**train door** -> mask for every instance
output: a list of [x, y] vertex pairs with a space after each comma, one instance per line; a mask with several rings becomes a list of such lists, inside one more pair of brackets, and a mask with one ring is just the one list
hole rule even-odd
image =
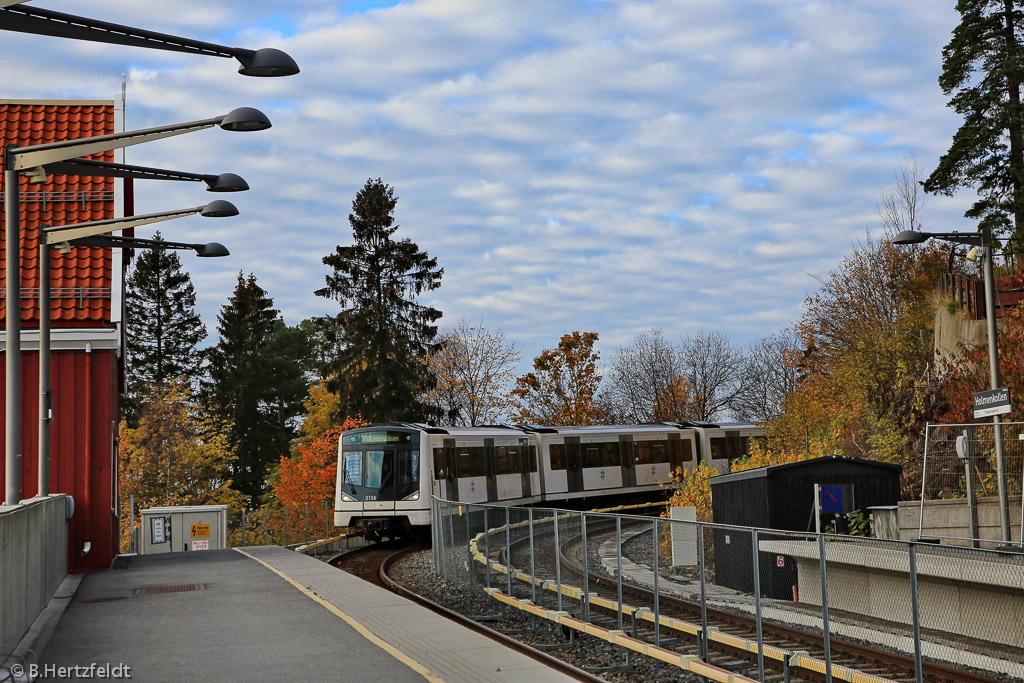
[[530, 498], [533, 494], [532, 479], [536, 470], [536, 461], [535, 456], [531, 451], [526, 439], [520, 439], [518, 447], [519, 465], [519, 470], [521, 474], [521, 489], [523, 498]]
[[632, 437], [631, 435], [619, 435], [622, 473], [622, 484], [624, 488], [636, 487], [636, 475], [634, 463]]
[[668, 433], [668, 440], [670, 474], [674, 473], [677, 469], [682, 467], [681, 435], [677, 433]]
[[484, 438], [484, 456], [486, 471], [486, 501], [493, 502], [499, 499], [497, 479], [498, 472], [496, 468], [494, 438]]
[[566, 457], [566, 464], [568, 491], [571, 493], [584, 491], [580, 441], [580, 437], [566, 437], [565, 441]]
[[455, 439], [443, 439], [443, 458], [444, 466], [443, 471], [445, 483], [447, 500], [455, 501], [459, 501], [459, 492], [456, 463], [456, 456]]
[[398, 493], [396, 448], [391, 446], [381, 446], [364, 450], [363, 455], [363, 480], [364, 494], [363, 507], [364, 511], [373, 511], [394, 510]]

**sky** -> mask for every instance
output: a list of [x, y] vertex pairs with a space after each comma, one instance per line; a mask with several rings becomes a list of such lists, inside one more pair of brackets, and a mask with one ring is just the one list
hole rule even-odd
[[[198, 259], [182, 254], [197, 291], [197, 307], [216, 342], [216, 315], [233, 290], [239, 271], [254, 274], [289, 324], [338, 311], [338, 303], [312, 295], [329, 273], [321, 258], [352, 241], [347, 218], [355, 194], [369, 178], [381, 178], [396, 189], [398, 237], [409, 237], [444, 267], [443, 285], [420, 300], [443, 311], [442, 326], [464, 317], [503, 331], [528, 361], [573, 330], [598, 332], [604, 361], [641, 332], [660, 327], [669, 340], [713, 329], [746, 346], [799, 320], [803, 300], [857, 243], [880, 230], [877, 203], [909, 156], [930, 173], [960, 122], [938, 86], [942, 48], [958, 20], [953, 0], [514, 0], [288, 0], [178, 0], [166, 4], [126, 0], [34, 0], [31, 5], [227, 45], [282, 48], [296, 59], [303, 73], [284, 79], [240, 77], [235, 61], [0, 31], [0, 99], [120, 99], [122, 73], [127, 76], [125, 126], [135, 129], [213, 117], [239, 106], [256, 106], [272, 119], [271, 130], [242, 134], [212, 129], [128, 149], [127, 163], [206, 173], [234, 172], [244, 176], [253, 190], [230, 196], [242, 215], [223, 219], [192, 218], [159, 225], [167, 239], [223, 242], [232, 252], [228, 259]], [[194, 206], [215, 198], [193, 184], [139, 180], [136, 184], [137, 214]], [[922, 215], [925, 230], [973, 230], [962, 214], [973, 200], [969, 189], [953, 197], [927, 197]]]

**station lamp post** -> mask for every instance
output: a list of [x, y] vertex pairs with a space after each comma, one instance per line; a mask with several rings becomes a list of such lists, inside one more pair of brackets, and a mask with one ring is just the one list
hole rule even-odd
[[[995, 318], [995, 303], [992, 249], [993, 237], [990, 229], [982, 228], [976, 233], [944, 232], [937, 233], [906, 230], [895, 235], [892, 242], [899, 245], [919, 244], [933, 238], [949, 242], [981, 248], [983, 264], [986, 319], [991, 389], [999, 389], [1001, 384], [997, 343], [997, 328]], [[1011, 542], [1009, 507], [1007, 487], [1005, 456], [1001, 415], [993, 415], [993, 419], [997, 472], [997, 482], [1002, 540], [1007, 543]]]
[[264, 77], [288, 76], [298, 74], [300, 70], [296, 63], [288, 54], [276, 48], [250, 49], [225, 46], [126, 26], [38, 8], [18, 6], [29, 0], [0, 0], [0, 30], [6, 30], [47, 36], [99, 42], [236, 59], [240, 64], [239, 73], [247, 76]]
[[203, 206], [118, 219], [110, 219], [55, 227], [41, 226], [39, 269], [39, 413], [38, 448], [38, 497], [49, 496], [50, 452], [50, 430], [52, 402], [50, 379], [51, 340], [50, 331], [51, 306], [50, 249], [55, 246], [63, 253], [67, 253], [71, 247], [130, 248], [136, 247], [151, 248], [159, 246], [176, 249], [192, 249], [201, 257], [217, 257], [230, 255], [228, 250], [220, 243], [195, 244], [105, 235], [104, 233], [199, 214], [206, 217], [224, 217], [238, 215], [238, 210], [230, 203], [221, 199]]
[[6, 294], [6, 395], [5, 504], [13, 505], [19, 504], [21, 492], [20, 461], [21, 416], [20, 395], [21, 390], [20, 289], [20, 190], [18, 173], [28, 171], [34, 178], [45, 177], [45, 166], [52, 164], [218, 126], [230, 131], [255, 131], [270, 128], [272, 123], [261, 111], [249, 107], [240, 107], [223, 116], [154, 128], [20, 147], [9, 145], [4, 149], [4, 186]]

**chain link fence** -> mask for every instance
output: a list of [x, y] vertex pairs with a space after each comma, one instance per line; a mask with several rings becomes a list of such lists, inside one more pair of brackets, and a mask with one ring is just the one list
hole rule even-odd
[[[980, 545], [979, 540], [1020, 540], [1020, 528], [1024, 520], [1024, 430], [1024, 422], [1003, 423], [997, 433], [995, 424], [927, 425], [925, 452], [920, 475], [920, 509], [918, 525], [919, 534]], [[999, 501], [999, 472], [996, 443], [997, 436], [1001, 436], [1011, 539], [1003, 539]], [[936, 510], [929, 521], [925, 509], [929, 506]], [[943, 504], [936, 501], [950, 501], [942, 512]]]
[[[935, 666], [980, 671], [995, 680], [1024, 680], [1024, 633], [1018, 617], [1024, 610], [1024, 553], [828, 534], [798, 533], [624, 514], [462, 504], [433, 499], [433, 563], [448, 585], [494, 598], [495, 619], [513, 608], [558, 619], [574, 628], [586, 622], [586, 634], [611, 634], [613, 643], [629, 641], [616, 668], [627, 667], [641, 652], [663, 661], [700, 662], [729, 667], [752, 679], [765, 680], [766, 672], [827, 671], [849, 681], [866, 656], [850, 654], [854, 644], [878, 649], [868, 656], [880, 665], [902, 669], [904, 678], [928, 680]], [[821, 635], [821, 644], [812, 648], [791, 638], [782, 626]], [[569, 645], [579, 634], [567, 628]]]

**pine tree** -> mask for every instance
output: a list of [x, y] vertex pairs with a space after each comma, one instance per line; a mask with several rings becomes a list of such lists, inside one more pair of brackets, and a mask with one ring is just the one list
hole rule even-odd
[[[195, 310], [196, 294], [188, 273], [183, 271], [177, 253], [161, 247], [141, 251], [127, 281], [126, 304], [126, 395], [122, 405], [123, 413], [130, 426], [137, 424], [137, 412], [141, 401], [157, 387], [182, 377], [188, 382], [194, 382], [198, 376], [202, 357], [195, 348], [206, 336], [206, 330]], [[153, 239], [162, 240], [158, 232]]]
[[399, 226], [394, 223], [394, 212], [397, 201], [392, 188], [379, 179], [370, 179], [355, 197], [349, 219], [354, 239], [352, 246], [340, 246], [322, 261], [334, 271], [326, 277], [326, 287], [316, 291], [316, 295], [338, 300], [343, 310], [330, 320], [329, 338], [338, 340], [338, 355], [328, 364], [329, 388], [339, 395], [339, 416], [358, 416], [371, 421], [420, 421], [430, 419], [437, 412], [423, 402], [423, 397], [433, 384], [427, 358], [436, 348], [437, 322], [441, 311], [416, 303], [416, 296], [440, 286], [443, 269], [437, 268], [437, 262], [408, 238], [398, 241], [391, 239]]
[[[938, 83], [949, 98], [949, 105], [964, 117], [964, 122], [954, 136], [952, 145], [924, 184], [925, 191], [951, 195], [959, 188], [969, 186], [976, 188], [979, 198], [964, 216], [981, 221], [979, 227], [992, 229], [995, 234], [1012, 233], [1013, 237], [1024, 237], [1024, 122], [1021, 104], [1021, 87], [1024, 80], [1024, 53], [1019, 37], [1024, 30], [1024, 15], [1021, 0], [959, 0], [957, 7], [962, 19], [943, 51], [943, 69]], [[1013, 249], [1022, 250], [1019, 241]]]
[[302, 410], [302, 400], [306, 391], [305, 365], [309, 354], [302, 332], [285, 327], [273, 306], [273, 302], [251, 274], [247, 278], [239, 273], [236, 289], [218, 316], [219, 343], [206, 352], [209, 379], [203, 386], [204, 400], [211, 412], [226, 423], [229, 441], [236, 454], [232, 473], [236, 488], [256, 503], [265, 492], [268, 468], [288, 453], [289, 442], [293, 435], [293, 420]]

